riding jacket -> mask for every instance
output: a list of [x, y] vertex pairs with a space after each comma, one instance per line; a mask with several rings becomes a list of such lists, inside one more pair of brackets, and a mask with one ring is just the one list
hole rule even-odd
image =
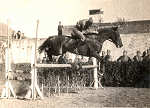
[[83, 41], [85, 41], [85, 36], [82, 34], [86, 33], [89, 28], [92, 24], [89, 20], [80, 20], [79, 23], [78, 21], [75, 27], [75, 29], [74, 27], [71, 34], [74, 38], [78, 38], [82, 40]]

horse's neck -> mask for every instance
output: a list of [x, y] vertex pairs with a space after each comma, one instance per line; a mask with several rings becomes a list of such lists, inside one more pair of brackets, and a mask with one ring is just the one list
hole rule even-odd
[[106, 40], [109, 40], [109, 34], [105, 33], [102, 33], [97, 35], [98, 37], [97, 36], [98, 39], [97, 40], [101, 43], [103, 44]]
[[102, 44], [107, 40], [108, 40], [108, 35], [107, 37], [106, 33], [103, 33], [99, 34], [91, 34], [93, 35], [90, 34], [86, 35], [86, 38], [90, 38], [88, 39], [93, 40], [97, 41]]
[[[84, 35], [87, 36], [85, 37], [90, 39], [92, 40], [95, 40], [101, 43], [102, 44], [107, 40], [109, 39], [109, 34], [106, 32], [104, 32], [99, 34], [93, 33]], [[68, 43], [69, 41], [69, 44], [74, 45], [75, 45], [79, 42], [78, 41], [73, 39], [66, 36], [65, 38], [66, 38], [64, 43]], [[72, 41], [71, 42], [71, 40], [72, 40]]]

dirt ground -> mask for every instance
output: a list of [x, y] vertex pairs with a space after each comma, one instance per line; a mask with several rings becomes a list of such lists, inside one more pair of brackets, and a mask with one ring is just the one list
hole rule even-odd
[[42, 100], [31, 100], [13, 99], [0, 99], [0, 108], [42, 108], [90, 108], [109, 107], [150, 107], [150, 89], [144, 88], [118, 88], [109, 87], [102, 89], [103, 88], [96, 89], [98, 90], [93, 90], [88, 88], [81, 90], [77, 93], [63, 93], [58, 96], [58, 95], [48, 97], [44, 97], [46, 98]]

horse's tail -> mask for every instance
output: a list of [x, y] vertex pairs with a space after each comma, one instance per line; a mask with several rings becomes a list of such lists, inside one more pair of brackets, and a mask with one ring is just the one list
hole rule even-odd
[[39, 47], [38, 49], [39, 53], [42, 53], [45, 49], [50, 43], [50, 38], [52, 37], [50, 37], [44, 41]]

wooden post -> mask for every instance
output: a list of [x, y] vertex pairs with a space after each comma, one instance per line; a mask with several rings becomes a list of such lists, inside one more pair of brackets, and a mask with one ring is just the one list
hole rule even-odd
[[42, 92], [41, 92], [39, 87], [37, 83], [37, 70], [35, 66], [34, 61], [35, 57], [34, 59], [35, 56], [33, 55], [35, 54], [34, 51], [35, 51], [33, 47], [32, 50], [31, 63], [31, 86], [30, 86], [28, 91], [25, 97], [27, 99], [31, 99], [29, 98], [36, 99], [37, 95], [38, 94], [42, 100], [44, 98]]
[[58, 95], [60, 95], [60, 76], [58, 74], [58, 80], [57, 78], [58, 82], [57, 83], [59, 84], [57, 85], [58, 87]]
[[[94, 75], [93, 73], [94, 79], [94, 89], [98, 89], [98, 77], [97, 68], [98, 67], [94, 68], [94, 73], [93, 71]], [[97, 63], [96, 58], [93, 58], [93, 65], [97, 65]]]
[[68, 93], [69, 81], [69, 75], [67, 75], [67, 93]]
[[34, 60], [33, 69], [33, 90], [32, 88], [33, 92], [33, 96], [32, 94], [33, 97], [31, 98], [35, 99], [36, 98], [35, 91], [35, 86], [37, 82], [37, 71], [35, 66], [37, 63], [37, 52], [36, 54], [37, 50], [37, 42], [38, 30], [39, 20], [37, 20], [36, 34], [35, 43], [34, 52], [33, 50], [34, 54], [33, 52], [34, 56]]
[[5, 86], [2, 91], [1, 99], [2, 98], [10, 98], [11, 93], [10, 95], [11, 92], [13, 96], [15, 99], [16, 97], [16, 95], [14, 91], [10, 81], [9, 80], [9, 75], [12, 70], [11, 69], [10, 53], [10, 40], [9, 36], [10, 38], [9, 33], [9, 22], [7, 19], [7, 38], [8, 36], [7, 44], [7, 48], [5, 50], [5, 80], [6, 78]]
[[37, 62], [37, 57], [35, 56], [37, 56], [36, 52], [37, 48], [37, 43], [38, 29], [39, 20], [37, 20], [37, 24], [36, 33], [35, 45], [32, 49], [31, 64], [31, 85], [25, 97], [25, 98], [29, 99], [31, 96], [32, 99], [36, 99], [36, 92], [41, 98], [42, 100], [44, 98], [42, 92], [41, 92], [39, 87], [37, 83], [37, 70], [36, 66]]

